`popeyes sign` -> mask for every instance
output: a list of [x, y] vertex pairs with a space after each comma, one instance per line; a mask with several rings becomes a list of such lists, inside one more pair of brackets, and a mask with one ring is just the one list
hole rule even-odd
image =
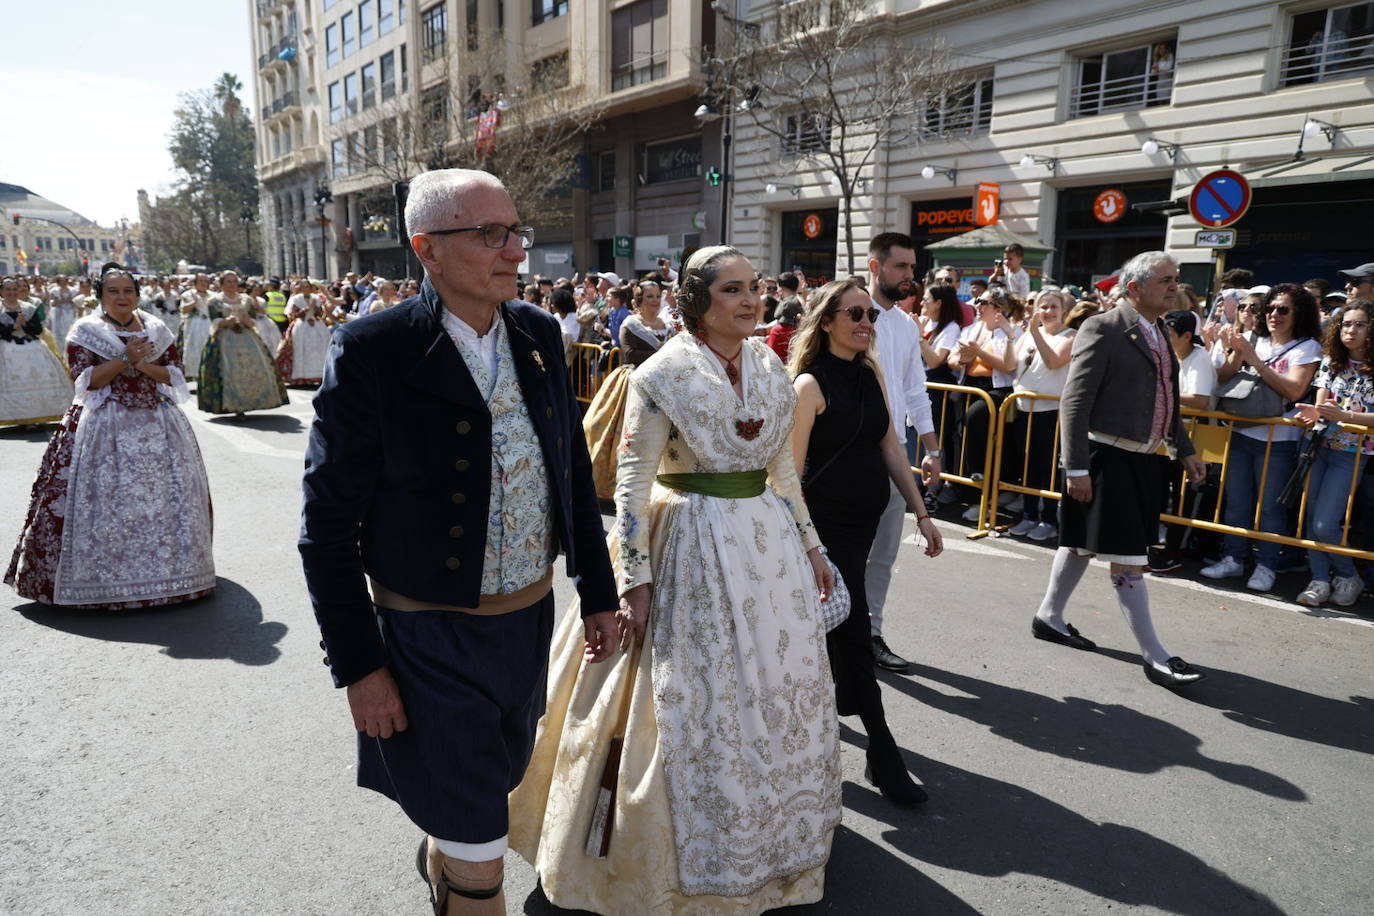
[[974, 228], [974, 215], [972, 206], [960, 207], [943, 207], [935, 206], [922, 208], [918, 205], [915, 210], [915, 221], [918, 234], [941, 235], [964, 232]]

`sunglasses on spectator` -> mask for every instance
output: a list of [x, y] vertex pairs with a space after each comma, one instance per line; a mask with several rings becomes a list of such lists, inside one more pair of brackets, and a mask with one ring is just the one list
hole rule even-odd
[[852, 306], [847, 308], [840, 308], [836, 310], [836, 314], [844, 314], [855, 324], [860, 323], [866, 316], [871, 324], [875, 324], [881, 313], [879, 308], [871, 307], [866, 309], [860, 306]]
[[1265, 314], [1272, 314], [1280, 316], [1280, 317], [1289, 315], [1293, 310], [1289, 305], [1280, 305], [1278, 306], [1273, 306], [1263, 310]]

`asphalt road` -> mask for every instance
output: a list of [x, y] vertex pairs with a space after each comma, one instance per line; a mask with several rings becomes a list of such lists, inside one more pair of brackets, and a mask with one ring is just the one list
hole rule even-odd
[[[1048, 573], [1048, 549], [1005, 539], [969, 543], [958, 525], [945, 523], [948, 553], [933, 561], [904, 546], [887, 629], [893, 649], [917, 661], [911, 675], [884, 675], [884, 696], [895, 735], [933, 798], [919, 811], [896, 810], [862, 782], [863, 735], [844, 727], [845, 814], [830, 861], [825, 901], [794, 914], [1133, 913], [1353, 914], [1374, 912], [1374, 667], [1374, 604], [1366, 594], [1356, 614], [1309, 611], [1289, 603], [1303, 583], [1283, 576], [1275, 599], [1215, 588], [1184, 576], [1149, 583], [1164, 644], [1213, 676], [1184, 696], [1147, 683], [1102, 569], [1088, 572], [1068, 617], [1102, 648], [1091, 655], [1031, 640], [1028, 624]], [[418, 833], [389, 801], [354, 786], [354, 739], [344, 701], [326, 674], [296, 555], [298, 481], [311, 393], [293, 390], [290, 406], [238, 420], [210, 418], [190, 408], [214, 491], [217, 596], [185, 607], [133, 613], [70, 613], [28, 603], [4, 588], [0, 630], [0, 739], [4, 802], [0, 807], [0, 912], [7, 914], [419, 914], [429, 907], [411, 860]], [[0, 545], [12, 546], [48, 432], [0, 431]], [[536, 887], [532, 870], [512, 855], [507, 868], [510, 913], [557, 914]]]

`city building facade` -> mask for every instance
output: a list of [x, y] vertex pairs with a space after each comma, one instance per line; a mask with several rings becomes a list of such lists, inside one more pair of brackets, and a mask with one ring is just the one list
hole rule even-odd
[[115, 260], [138, 269], [143, 265], [140, 225], [126, 220], [114, 227], [103, 227], [69, 208], [36, 194], [23, 186], [0, 183], [0, 271], [0, 275], [19, 274], [48, 276], [61, 272], [80, 273], [96, 269], [106, 261]]
[[[1101, 0], [1090, 6], [1068, 0], [878, 0], [875, 8], [907, 42], [946, 49], [960, 87], [925, 103], [915, 141], [881, 151], [859, 181], [852, 222], [859, 264], [844, 264], [845, 232], [833, 175], [803, 155], [792, 155], [747, 118], [737, 116], [730, 238], [767, 272], [803, 265], [812, 277], [862, 272], [867, 241], [880, 230], [910, 231], [921, 249], [923, 267], [933, 260], [923, 247], [974, 228], [973, 200], [980, 184], [997, 186], [1001, 225], [1019, 237], [1049, 248], [1043, 272], [1061, 282], [1083, 284], [1111, 275], [1127, 257], [1141, 250], [1167, 248], [1183, 262], [1184, 277], [1203, 289], [1213, 274], [1212, 249], [1194, 244], [1201, 225], [1188, 214], [1133, 206], [1186, 199], [1202, 177], [1223, 167], [1241, 173], [1252, 187], [1252, 201], [1224, 263], [1254, 269], [1262, 282], [1335, 276], [1335, 269], [1374, 260], [1362, 223], [1374, 184], [1374, 2], [1260, 2], [1256, 0]], [[763, 23], [779, 8], [775, 0], [752, 4], [746, 18]], [[945, 248], [938, 257], [959, 267], [957, 253]], [[991, 270], [991, 262], [961, 265]]]
[[[553, 74], [596, 104], [596, 121], [583, 137], [571, 180], [542, 213], [521, 214], [538, 231], [525, 271], [565, 277], [597, 267], [628, 275], [650, 269], [718, 232], [719, 192], [703, 182], [703, 152], [719, 142], [719, 128], [695, 117], [702, 88], [701, 47], [713, 40], [717, 15], [701, 0], [622, 0], [581, 3], [574, 0], [254, 0], [249, 4], [257, 62], [257, 160], [262, 189], [264, 260], [269, 273], [336, 277], [350, 270], [389, 276], [419, 273], [399, 236], [396, 184], [410, 177], [399, 163], [425, 159], [410, 148], [418, 122], [463, 117], [474, 127], [488, 109], [520, 105], [517, 76]], [[454, 130], [452, 143], [471, 143], [474, 130]], [[535, 142], [507, 131], [494, 142]], [[333, 199], [316, 204], [321, 188]]]

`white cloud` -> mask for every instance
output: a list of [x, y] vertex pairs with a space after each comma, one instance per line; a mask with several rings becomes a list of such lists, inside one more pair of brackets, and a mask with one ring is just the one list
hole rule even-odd
[[[177, 89], [148, 81], [66, 70], [6, 69], [0, 72], [0, 85], [11, 86], [10, 137], [0, 148], [0, 181], [21, 185], [108, 227], [121, 217], [138, 220], [136, 190], [144, 188], [152, 195], [169, 188], [174, 176], [167, 141], [176, 105]], [[42, 87], [26, 105], [22, 86]]]

